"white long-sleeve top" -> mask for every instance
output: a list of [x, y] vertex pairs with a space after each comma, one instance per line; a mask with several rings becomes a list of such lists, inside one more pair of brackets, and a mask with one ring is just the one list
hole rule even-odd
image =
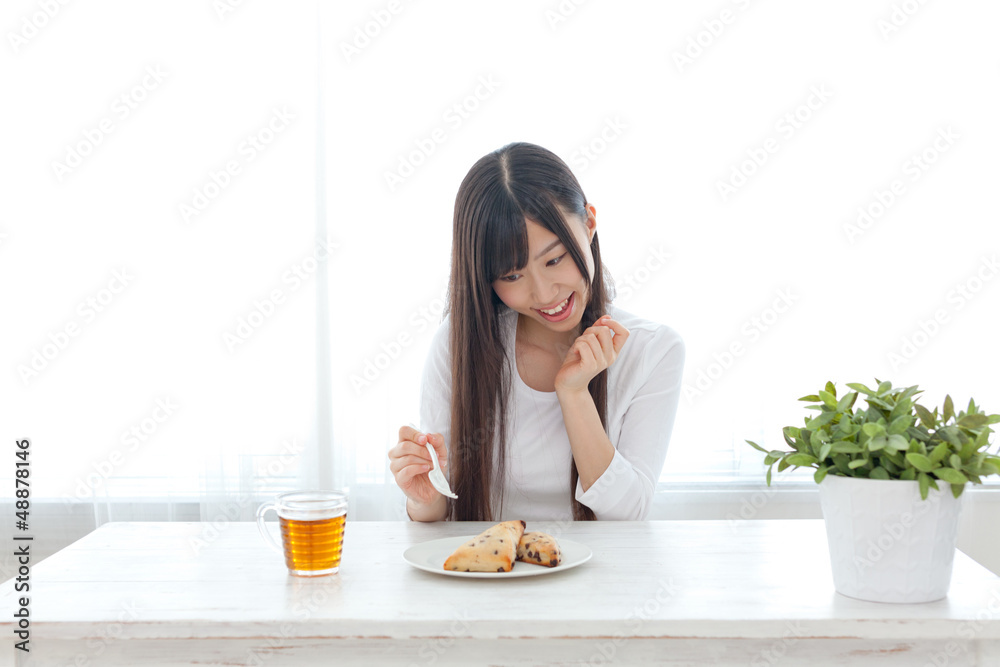
[[[585, 493], [578, 479], [575, 498], [591, 509], [599, 520], [646, 520], [651, 509], [654, 491], [666, 456], [681, 391], [686, 348], [679, 334], [668, 326], [643, 319], [612, 305], [607, 313], [631, 332], [628, 339], [608, 372], [607, 426], [609, 438], [616, 451], [608, 468]], [[498, 520], [571, 520], [573, 515], [569, 487], [572, 451], [556, 392], [540, 392], [526, 385], [516, 369], [514, 352], [517, 312], [508, 308], [503, 311], [504, 334], [512, 381], [508, 396], [507, 468], [503, 493]], [[435, 334], [424, 366], [420, 395], [420, 424], [425, 433], [442, 433], [446, 447], [451, 447], [451, 366], [449, 350], [450, 316], [446, 316]]]

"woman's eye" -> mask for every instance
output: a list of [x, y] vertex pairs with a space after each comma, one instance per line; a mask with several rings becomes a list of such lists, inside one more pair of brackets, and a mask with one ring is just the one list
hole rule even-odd
[[505, 276], [500, 278], [501, 281], [510, 282], [514, 282], [518, 274], [510, 274], [512, 275]]
[[553, 266], [559, 263], [560, 261], [567, 253], [562, 253], [564, 254], [560, 256], [549, 261], [548, 264], [549, 266]]

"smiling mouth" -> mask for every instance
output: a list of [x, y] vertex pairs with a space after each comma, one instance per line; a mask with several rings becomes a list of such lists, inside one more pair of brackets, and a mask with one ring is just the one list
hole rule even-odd
[[565, 300], [558, 304], [554, 308], [548, 309], [535, 309], [547, 315], [553, 316], [561, 314], [568, 306], [572, 293]]
[[570, 316], [570, 312], [574, 306], [576, 292], [571, 292], [569, 296], [562, 301], [551, 308], [532, 308], [546, 320], [550, 322], [560, 322]]

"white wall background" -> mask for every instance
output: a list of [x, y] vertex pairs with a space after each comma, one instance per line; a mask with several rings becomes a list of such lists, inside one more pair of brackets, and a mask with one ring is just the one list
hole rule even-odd
[[[153, 5], [106, 0], [66, 4], [11, 0], [2, 9], [0, 191], [1, 430], [6, 441], [31, 437], [33, 497], [89, 506], [96, 522], [115, 515], [109, 503], [146, 499], [167, 508], [194, 499], [206, 520], [235, 497], [243, 519], [261, 495], [283, 487], [322, 482], [356, 488], [356, 516], [398, 518], [401, 501], [385, 458], [401, 425], [416, 418], [420, 368], [440, 314], [449, 268], [453, 203], [459, 182], [478, 157], [511, 141], [532, 141], [555, 151], [572, 166], [597, 210], [603, 257], [619, 284], [621, 308], [676, 327], [688, 343], [686, 386], [664, 472], [664, 488], [754, 489], [764, 473], [743, 438], [778, 444], [782, 425], [799, 423], [804, 413], [795, 399], [825, 384], [882, 379], [925, 387], [928, 405], [950, 393], [963, 407], [972, 395], [992, 413], [1000, 410], [994, 330], [998, 305], [996, 199], [1000, 50], [995, 35], [1000, 7], [984, 0], [954, 3], [878, 0], [819, 5], [782, 0], [703, 3], [609, 2], [413, 2], [292, 3], [203, 0]], [[313, 264], [315, 243], [325, 232], [336, 247], [329, 261]], [[243, 343], [229, 347], [225, 338], [253, 316], [260, 320]], [[196, 205], [195, 190], [206, 196], [204, 210], [186, 218], [180, 204]], [[93, 147], [69, 173], [52, 165]], [[119, 293], [103, 291], [122, 269], [131, 277]], [[12, 487], [12, 458], [0, 464], [5, 496]], [[157, 401], [172, 401], [177, 410], [157, 422]], [[871, 225], [856, 228], [859, 207], [873, 211]], [[285, 127], [269, 126], [276, 109], [293, 118]], [[240, 169], [227, 180], [218, 174], [231, 161]], [[88, 316], [91, 298], [108, 301]], [[791, 306], [771, 311], [784, 293]]]

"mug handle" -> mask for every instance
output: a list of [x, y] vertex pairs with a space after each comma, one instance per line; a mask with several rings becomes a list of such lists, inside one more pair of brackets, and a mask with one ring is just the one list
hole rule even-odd
[[267, 529], [264, 520], [264, 516], [267, 511], [272, 510], [278, 511], [275, 503], [266, 503], [258, 508], [256, 515], [256, 519], [259, 531], [262, 536], [271, 548], [284, 557], [283, 549], [277, 543], [272, 535]]

